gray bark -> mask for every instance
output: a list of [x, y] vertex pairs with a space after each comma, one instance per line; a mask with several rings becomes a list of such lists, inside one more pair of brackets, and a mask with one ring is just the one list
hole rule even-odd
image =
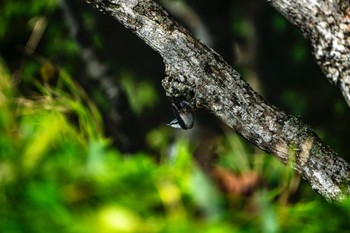
[[196, 109], [205, 109], [211, 112], [227, 125], [233, 129], [259, 148], [277, 157], [280, 161], [293, 167], [311, 186], [317, 192], [329, 201], [339, 201], [350, 194], [350, 166], [328, 146], [305, 124], [299, 119], [289, 115], [266, 102], [243, 80], [237, 72], [224, 61], [222, 57], [209, 48], [202, 44], [184, 28], [172, 19], [164, 9], [152, 0], [84, 0], [96, 8], [114, 17], [125, 26], [131, 30], [162, 56], [166, 67], [166, 75], [162, 82], [167, 95], [172, 98], [177, 97], [185, 98]]
[[306, 37], [310, 39], [314, 55], [317, 62], [331, 83], [338, 85], [348, 105], [350, 106], [350, 4], [349, 0], [295, 0], [291, 1], [279, 0], [266, 0], [279, 11], [291, 22], [300, 28]]

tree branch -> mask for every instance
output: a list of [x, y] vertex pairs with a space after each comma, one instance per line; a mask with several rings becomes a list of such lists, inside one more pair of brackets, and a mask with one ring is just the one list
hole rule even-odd
[[347, 103], [350, 108], [350, 2], [347, 0], [319, 0], [315, 1], [305, 0], [286, 1], [282, 0], [268, 0], [274, 8], [280, 12], [291, 22], [300, 28], [308, 39], [310, 39], [314, 55], [317, 62], [331, 83], [339, 86]]
[[265, 151], [274, 154], [282, 163], [291, 165], [311, 186], [317, 192], [330, 201], [339, 201], [350, 194], [350, 166], [330, 148], [320, 140], [312, 130], [300, 120], [281, 111], [275, 107], [265, 102], [240, 76], [237, 72], [224, 61], [222, 57], [190, 35], [188, 31], [172, 19], [164, 9], [152, 0], [84, 0], [96, 8], [112, 16], [135, 33], [162, 56], [166, 67], [166, 76], [162, 82], [167, 95], [172, 98], [177, 97], [185, 98], [196, 109], [205, 109], [211, 112], [253, 144]]

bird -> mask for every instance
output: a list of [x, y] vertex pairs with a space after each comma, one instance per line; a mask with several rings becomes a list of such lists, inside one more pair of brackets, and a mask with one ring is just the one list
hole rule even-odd
[[190, 104], [186, 101], [182, 100], [179, 104], [177, 104], [173, 102], [172, 105], [173, 110], [175, 117], [175, 119], [173, 120], [168, 124], [167, 125], [174, 128], [180, 129], [187, 130], [192, 128], [194, 124], [194, 116], [193, 111]]

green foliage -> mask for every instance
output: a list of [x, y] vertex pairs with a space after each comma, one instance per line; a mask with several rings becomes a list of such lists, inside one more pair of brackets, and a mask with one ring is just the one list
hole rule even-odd
[[157, 100], [156, 92], [151, 84], [143, 79], [142, 78], [136, 79], [134, 75], [130, 72], [122, 72], [120, 81], [122, 86], [128, 97], [129, 103], [132, 109], [136, 114], [140, 115], [144, 111], [152, 107], [156, 104]]
[[307, 103], [304, 97], [299, 94], [295, 91], [291, 90], [285, 90], [283, 93], [282, 98], [286, 104], [291, 110], [292, 108], [292, 112], [297, 115], [300, 115], [305, 112], [305, 111], [307, 107]]
[[286, 19], [282, 16], [279, 14], [274, 14], [274, 16], [272, 20], [273, 29], [277, 32], [279, 33], [283, 33], [286, 32], [286, 31], [288, 27], [288, 23]]
[[[295, 204], [286, 205], [281, 202], [283, 196], [290, 191], [296, 176], [277, 162], [261, 154], [253, 153], [235, 136], [228, 135], [218, 151], [220, 158], [219, 165], [240, 173], [256, 172], [270, 182], [269, 187], [259, 190], [252, 197], [227, 196], [218, 189], [211, 178], [201, 170], [192, 158], [190, 147], [186, 141], [181, 138], [175, 142], [171, 153], [159, 165], [147, 154], [124, 155], [109, 146], [109, 141], [103, 137], [102, 124], [97, 110], [81, 88], [76, 85], [65, 71], [61, 70], [56, 86], [37, 84], [41, 92], [30, 99], [22, 96], [17, 91], [3, 62], [0, 66], [0, 158], [0, 232], [177, 232], [296, 232], [334, 232], [349, 227], [348, 219], [350, 215], [349, 201], [334, 206], [319, 199], [301, 201]], [[155, 130], [148, 136], [161, 138], [153, 146], [161, 150], [169, 138], [163, 129]], [[327, 218], [329, 211], [333, 211], [332, 218]], [[72, 118], [79, 124], [74, 124]]]
[[295, 63], [300, 63], [305, 62], [307, 54], [307, 46], [304, 40], [299, 40], [301, 41], [296, 42], [293, 47], [292, 52], [292, 56], [294, 62], [295, 60]]
[[44, 10], [49, 11], [53, 10], [57, 4], [57, 0], [47, 0], [43, 1], [31, 0], [24, 1], [18, 0], [3, 0], [3, 3], [1, 3], [0, 13], [1, 17], [0, 24], [0, 39], [3, 39], [7, 33], [13, 33], [14, 31], [13, 22], [13, 18], [20, 18], [24, 19], [33, 15], [35, 15]]
[[[223, 190], [215, 176], [200, 167], [194, 157], [194, 147], [183, 137], [174, 138], [174, 130], [166, 127], [155, 128], [148, 132], [145, 138], [148, 148], [134, 154], [124, 154], [111, 146], [111, 142], [104, 134], [104, 126], [99, 112], [90, 97], [99, 95], [101, 100], [103, 95], [96, 90], [89, 96], [68, 74], [76, 72], [77, 63], [65, 58], [77, 55], [77, 46], [63, 31], [62, 22], [50, 21], [50, 27], [46, 28], [44, 38], [41, 44], [44, 53], [39, 53], [21, 64], [20, 87], [5, 64], [0, 60], [0, 232], [8, 233], [23, 232], [119, 232], [177, 232], [205, 232], [210, 233], [243, 232], [337, 232], [349, 229], [350, 199], [341, 204], [329, 204], [319, 197], [290, 169], [268, 155], [250, 147], [238, 136], [230, 132], [218, 137], [214, 151], [217, 159], [210, 165], [215, 168], [222, 168], [229, 172], [231, 178], [253, 174], [260, 179], [249, 192], [241, 194]], [[48, 12], [53, 11], [56, 4], [54, 0], [36, 1], [4, 0], [0, 8], [0, 37], [4, 50], [19, 33], [25, 31], [27, 40], [30, 33], [26, 28]], [[153, 108], [159, 97], [151, 84], [132, 72], [119, 71], [120, 81], [134, 112], [139, 115]], [[238, 8], [231, 25], [236, 37], [243, 39], [251, 35], [251, 26]], [[281, 97], [293, 111], [301, 114], [307, 106], [294, 92], [288, 91]], [[304, 60], [304, 44], [297, 41], [291, 48], [290, 56], [297, 63]], [[59, 69], [56, 78], [55, 69], [49, 60], [40, 56], [62, 55], [64, 53], [65, 69]], [[289, 26], [281, 16], [271, 19], [276, 33], [285, 34]], [[333, 111], [340, 115], [345, 114], [346, 104], [338, 102]], [[83, 15], [85, 24], [95, 28], [93, 18]], [[97, 33], [92, 41], [102, 48], [102, 40]], [[5, 54], [12, 62], [21, 63], [10, 54]], [[26, 92], [28, 86], [36, 88], [30, 88], [30, 95]]]
[[232, 30], [235, 36], [239, 38], [244, 38], [248, 37], [249, 34], [251, 34], [251, 26], [247, 20], [243, 18], [236, 17], [235, 21], [234, 19], [232, 25]]

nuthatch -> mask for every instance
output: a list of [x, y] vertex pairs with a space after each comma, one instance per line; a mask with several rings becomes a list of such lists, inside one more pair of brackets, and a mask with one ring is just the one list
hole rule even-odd
[[172, 105], [174, 114], [176, 118], [168, 124], [167, 125], [174, 128], [183, 129], [185, 130], [190, 129], [193, 127], [194, 123], [194, 116], [193, 111], [190, 104], [186, 101], [183, 100], [177, 104], [173, 102]]

